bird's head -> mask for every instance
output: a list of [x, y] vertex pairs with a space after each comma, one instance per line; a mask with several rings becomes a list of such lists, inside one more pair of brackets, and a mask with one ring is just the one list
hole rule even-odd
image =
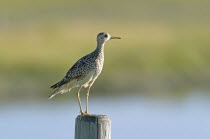
[[122, 39], [119, 37], [114, 37], [107, 33], [103, 32], [101, 34], [100, 32], [97, 36], [97, 42], [100, 44], [102, 44], [106, 42], [111, 39]]

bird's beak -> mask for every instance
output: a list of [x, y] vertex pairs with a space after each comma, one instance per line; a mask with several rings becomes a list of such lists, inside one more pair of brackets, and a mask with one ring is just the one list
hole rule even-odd
[[112, 37], [109, 39], [122, 39], [119, 37]]

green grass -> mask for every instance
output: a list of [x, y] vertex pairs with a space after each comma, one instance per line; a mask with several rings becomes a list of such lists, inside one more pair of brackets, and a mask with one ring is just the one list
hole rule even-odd
[[135, 92], [139, 93], [148, 92], [156, 92], [160, 91], [165, 92], [188, 92], [194, 90], [209, 90], [210, 60], [210, 30], [208, 17], [210, 8], [204, 2], [193, 2], [189, 4], [178, 2], [178, 4], [174, 4], [175, 1], [170, 1], [168, 5], [159, 4], [155, 5], [145, 1], [130, 3], [132, 4], [124, 3], [118, 6], [116, 1], [111, 5], [105, 4], [106, 6], [99, 9], [96, 8], [101, 4], [95, 0], [93, 5], [84, 6], [79, 2], [73, 2], [73, 4], [65, 6], [65, 2], [51, 2], [47, 8], [48, 0], [42, 3], [38, 2], [34, 6], [33, 2], [28, 4], [33, 7], [26, 8], [28, 5], [14, 4], [9, 10], [9, 18], [3, 22], [1, 26], [0, 39], [1, 44], [0, 51], [0, 77], [1, 91], [0, 96], [5, 100], [10, 98], [37, 97], [46, 98], [49, 94], [49, 86], [62, 78], [74, 62], [84, 55], [95, 49], [97, 32], [105, 31], [113, 35], [122, 37], [122, 40], [113, 40], [107, 43], [105, 47], [105, 61], [104, 70], [94, 86], [93, 91], [104, 92], [114, 95], [112, 92]]

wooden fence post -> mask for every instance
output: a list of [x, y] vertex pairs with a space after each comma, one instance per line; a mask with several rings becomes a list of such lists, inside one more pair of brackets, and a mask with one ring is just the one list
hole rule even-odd
[[75, 139], [111, 139], [111, 121], [107, 116], [103, 115], [97, 115], [85, 116], [81, 117], [80, 114], [78, 117], [77, 115], [75, 126]]

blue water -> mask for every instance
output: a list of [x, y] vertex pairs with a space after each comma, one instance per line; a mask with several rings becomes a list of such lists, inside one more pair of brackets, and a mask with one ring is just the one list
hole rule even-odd
[[[91, 97], [89, 106], [91, 112], [98, 114], [105, 114], [109, 116], [112, 121], [112, 139], [210, 139], [210, 97], [205, 95], [199, 95], [195, 94], [193, 95], [187, 96], [183, 99], [179, 100], [159, 100], [143, 97], [136, 97], [110, 98], [97, 98]], [[76, 99], [68, 102], [62, 103], [55, 100], [52, 101], [46, 100], [46, 103], [35, 103], [35, 104], [24, 102], [0, 107], [0, 139], [74, 139], [74, 124], [76, 116], [79, 114], [79, 108]]]

